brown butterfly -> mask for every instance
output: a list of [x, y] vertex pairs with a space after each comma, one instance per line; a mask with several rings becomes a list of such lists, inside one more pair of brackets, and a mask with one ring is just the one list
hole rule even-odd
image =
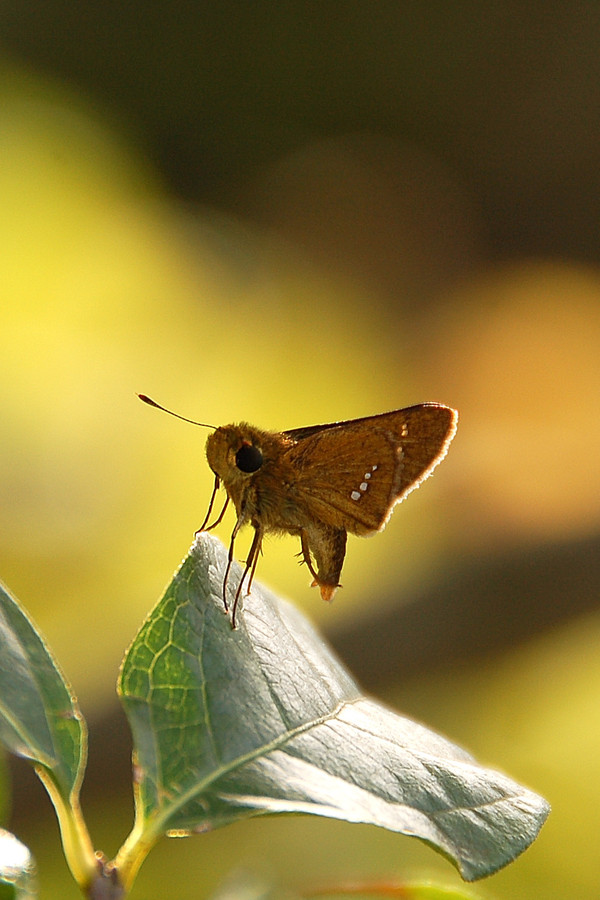
[[[426, 403], [365, 418], [276, 432], [264, 431], [245, 423], [216, 427], [192, 422], [215, 430], [207, 439], [206, 456], [216, 479], [208, 511], [200, 530], [210, 530], [220, 523], [231, 499], [238, 517], [231, 536], [228, 564], [223, 584], [223, 604], [229, 610], [226, 591], [236, 537], [242, 526], [248, 523], [254, 528], [254, 536], [232, 605], [232, 627], [245, 578], [249, 592], [265, 533], [286, 533], [300, 536], [302, 556], [324, 600], [330, 601], [338, 587], [346, 550], [347, 532], [362, 536], [383, 530], [395, 504], [403, 499], [426, 479], [445, 455], [457, 428], [458, 413], [449, 407], [435, 403]], [[217, 491], [222, 483], [227, 495], [221, 512], [212, 524], [208, 524]], [[168, 410], [140, 393], [140, 400], [187, 421], [192, 421]]]

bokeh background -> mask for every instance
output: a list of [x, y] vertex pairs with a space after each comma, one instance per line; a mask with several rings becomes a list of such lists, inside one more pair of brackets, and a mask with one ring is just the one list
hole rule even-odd
[[[0, 17], [0, 575], [41, 627], [72, 682], [92, 729], [84, 806], [95, 844], [112, 856], [131, 826], [129, 735], [113, 691], [118, 667], [128, 642], [186, 551], [204, 514], [213, 481], [204, 459], [205, 433], [141, 405], [134, 394], [142, 390], [184, 415], [217, 424], [244, 419], [273, 430], [359, 416], [435, 399], [460, 410], [459, 434], [436, 476], [397, 510], [385, 533], [371, 540], [350, 539], [342, 591], [331, 608], [322, 604], [293, 558], [294, 539], [270, 540], [258, 576], [299, 605], [317, 622], [367, 690], [467, 747], [479, 758], [547, 796], [554, 810], [539, 839], [515, 864], [476, 887], [481, 898], [600, 897], [599, 814], [600, 576], [600, 5], [593, 3], [296, 2], [273, 3], [3, 0]], [[305, 817], [254, 821], [185, 841], [163, 841], [145, 863], [132, 897], [204, 897], [233, 870], [247, 869], [291, 887], [338, 879], [427, 876], [452, 886], [460, 881], [449, 864], [416, 842], [375, 829]], [[24, 763], [11, 764], [14, 795], [10, 825], [37, 855], [45, 896], [78, 897], [59, 853], [51, 806]]]

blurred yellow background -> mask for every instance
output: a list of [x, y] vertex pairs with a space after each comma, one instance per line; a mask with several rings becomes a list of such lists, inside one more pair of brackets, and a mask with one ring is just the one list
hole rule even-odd
[[[397, 509], [385, 532], [371, 540], [350, 539], [341, 592], [331, 607], [323, 605], [295, 560], [296, 539], [268, 540], [257, 577], [301, 606], [324, 630], [365, 687], [544, 795], [554, 809], [536, 844], [517, 862], [475, 889], [485, 897], [598, 898], [600, 623], [597, 600], [600, 583], [600, 253], [598, 249], [598, 120], [600, 10], [549, 15], [540, 26], [535, 4], [498, 15], [474, 5], [410, 7], [400, 4], [170, 7], [91, 5], [86, 10], [9, 1], [0, 13], [0, 326], [0, 577], [30, 611], [73, 684], [91, 726], [90, 769], [83, 800], [94, 840], [111, 855], [125, 836], [131, 819], [128, 736], [113, 693], [117, 669], [127, 644], [182, 558], [205, 514], [213, 480], [204, 457], [205, 433], [143, 406], [134, 394], [143, 391], [180, 414], [218, 425], [241, 420], [275, 430], [367, 415], [428, 400], [445, 402], [461, 412], [457, 437], [436, 476]], [[340, 877], [430, 877], [455, 885], [459, 879], [445, 861], [410, 840], [372, 829], [307, 818], [254, 821], [186, 841], [163, 841], [146, 862], [132, 896], [157, 896], [161, 885], [180, 898], [204, 896], [233, 868], [257, 869], [291, 886]], [[36, 854], [47, 896], [77, 897], [57, 851], [49, 804], [18, 764], [12, 826]], [[234, 521], [229, 515], [217, 532], [226, 541]]]

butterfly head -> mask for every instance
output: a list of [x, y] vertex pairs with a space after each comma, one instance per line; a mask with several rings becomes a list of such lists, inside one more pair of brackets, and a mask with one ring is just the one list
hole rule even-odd
[[263, 466], [264, 456], [259, 437], [255, 430], [249, 426], [243, 424], [223, 426], [217, 429], [208, 437], [206, 445], [206, 453], [208, 462], [211, 469], [225, 484], [240, 483], [256, 472]]

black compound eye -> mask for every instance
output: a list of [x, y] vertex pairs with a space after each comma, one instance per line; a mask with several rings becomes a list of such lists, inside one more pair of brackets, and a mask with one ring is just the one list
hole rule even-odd
[[236, 464], [239, 470], [245, 473], [251, 473], [256, 471], [262, 466], [263, 460], [263, 455], [261, 451], [257, 446], [249, 444], [243, 444], [236, 454]]

